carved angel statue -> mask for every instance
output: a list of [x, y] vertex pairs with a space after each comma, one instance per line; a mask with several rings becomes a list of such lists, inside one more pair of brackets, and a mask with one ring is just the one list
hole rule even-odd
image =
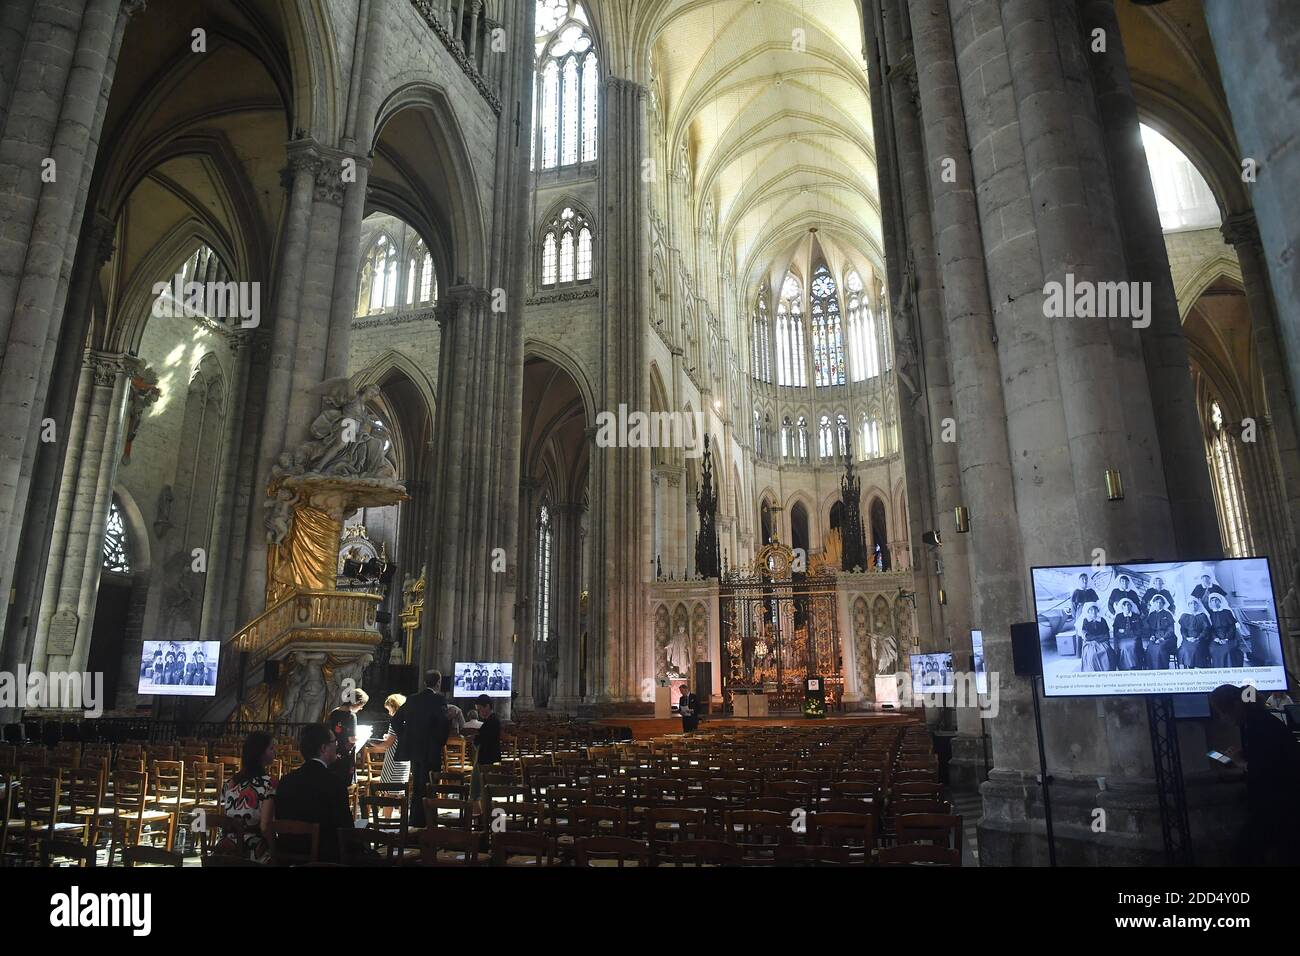
[[895, 672], [898, 660], [898, 640], [893, 634], [883, 633], [876, 633], [871, 635], [870, 643], [872, 657], [875, 663], [875, 671], [877, 675], [890, 674]]
[[299, 450], [309, 472], [326, 476], [353, 477], [392, 480], [396, 478], [396, 470], [388, 454], [390, 442], [387, 430], [368, 407], [379, 396], [379, 390], [375, 385], [356, 392], [349, 378], [334, 378], [309, 390], [310, 394], [321, 395], [323, 408], [309, 429], [313, 438], [303, 443]]

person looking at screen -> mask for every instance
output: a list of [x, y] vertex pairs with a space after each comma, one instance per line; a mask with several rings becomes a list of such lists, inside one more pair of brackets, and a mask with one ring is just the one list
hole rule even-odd
[[1144, 611], [1149, 614], [1152, 609], [1152, 603], [1156, 597], [1162, 597], [1165, 602], [1165, 609], [1172, 614], [1175, 607], [1175, 603], [1171, 592], [1166, 588], [1162, 577], [1155, 577], [1151, 586], [1142, 597]]
[[224, 784], [221, 796], [222, 812], [227, 816], [240, 820], [243, 826], [241, 855], [256, 862], [266, 863], [270, 856], [270, 828], [274, 818], [274, 798], [279, 781], [269, 771], [276, 758], [276, 743], [271, 735], [263, 731], [252, 731], [243, 744], [240, 770]]
[[501, 728], [499, 719], [494, 711], [492, 699], [486, 694], [480, 694], [476, 701], [477, 710], [483, 716], [482, 723], [475, 736], [475, 751], [471, 782], [471, 801], [483, 800], [480, 811], [483, 822], [490, 820], [490, 800], [482, 785], [483, 768], [498, 764], [501, 759]]
[[1188, 602], [1188, 611], [1179, 617], [1180, 642], [1177, 653], [1179, 667], [1184, 668], [1197, 668], [1209, 666], [1208, 636], [1211, 626], [1211, 620], [1199, 598], [1191, 597]]
[[1294, 810], [1295, 795], [1300, 791], [1300, 745], [1284, 724], [1272, 717], [1251, 690], [1225, 683], [1210, 693], [1209, 700], [1213, 714], [1235, 725], [1240, 734], [1241, 748], [1228, 748], [1227, 755], [1246, 772], [1247, 812], [1244, 856], [1252, 865], [1294, 865], [1300, 858], [1300, 817]]
[[478, 710], [474, 707], [470, 707], [465, 713], [466, 718], [463, 729], [476, 731], [481, 728], [482, 722], [479, 717]]
[[1137, 610], [1136, 600], [1125, 598], [1120, 603], [1120, 612], [1113, 621], [1112, 640], [1117, 656], [1117, 669], [1122, 671], [1140, 669], [1144, 667], [1144, 644], [1145, 630], [1144, 623]]
[[1111, 592], [1108, 599], [1108, 609], [1112, 615], [1119, 613], [1117, 606], [1124, 600], [1131, 600], [1136, 610], [1139, 602], [1138, 595], [1131, 585], [1131, 578], [1127, 575], [1121, 575], [1118, 579], [1116, 587]]
[[446, 709], [449, 728], [448, 730], [449, 736], [464, 736], [464, 730], [465, 720], [464, 715], [460, 707], [449, 701]]
[[305, 762], [280, 780], [275, 796], [275, 818], [319, 825], [319, 859], [323, 862], [338, 862], [340, 853], [337, 831], [354, 826], [348, 795], [348, 786], [343, 776], [331, 769], [338, 757], [338, 742], [329, 726], [317, 722], [304, 726], [299, 739], [299, 748]]
[[1086, 672], [1111, 671], [1113, 667], [1110, 640], [1110, 630], [1105, 620], [1101, 617], [1098, 604], [1087, 605], [1082, 625], [1083, 647], [1081, 654], [1081, 671]]
[[1168, 609], [1169, 603], [1162, 594], [1157, 593], [1152, 597], [1151, 610], [1147, 616], [1145, 624], [1146, 636], [1146, 656], [1145, 665], [1147, 669], [1161, 670], [1170, 668], [1170, 658], [1175, 652], [1177, 646], [1173, 616]]
[[1236, 616], [1219, 594], [1211, 594], [1209, 598], [1210, 614], [1209, 666], [1218, 668], [1239, 667], [1242, 658]]
[[1192, 595], [1200, 600], [1203, 604], [1208, 606], [1212, 595], [1217, 594], [1222, 596], [1226, 605], [1228, 594], [1217, 582], [1213, 582], [1210, 574], [1203, 574], [1200, 578], [1200, 582], [1192, 591]]

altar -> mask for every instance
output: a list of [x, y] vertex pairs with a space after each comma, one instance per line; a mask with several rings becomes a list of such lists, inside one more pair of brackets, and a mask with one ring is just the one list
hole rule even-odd
[[760, 689], [732, 687], [730, 691], [734, 717], [768, 717], [768, 704], [767, 695]]

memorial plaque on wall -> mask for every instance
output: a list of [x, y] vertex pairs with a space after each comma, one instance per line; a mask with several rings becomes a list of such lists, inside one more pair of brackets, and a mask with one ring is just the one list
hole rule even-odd
[[67, 609], [56, 611], [51, 620], [47, 641], [47, 654], [54, 655], [70, 655], [74, 652], [75, 641], [79, 620], [77, 615], [74, 611]]

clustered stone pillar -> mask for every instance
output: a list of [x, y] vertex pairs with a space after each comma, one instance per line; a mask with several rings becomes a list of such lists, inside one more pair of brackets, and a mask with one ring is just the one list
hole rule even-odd
[[[1295, 137], [1294, 123], [1285, 121], [1295, 110], [1294, 93], [1297, 75], [1295, 50], [1300, 46], [1300, 6], [1289, 0], [1258, 0], [1247, 9], [1235, 0], [1204, 0], [1204, 11], [1243, 162], [1251, 161], [1255, 180], [1246, 182], [1263, 242], [1260, 258], [1268, 271], [1279, 320], [1278, 328], [1294, 397], [1295, 382], [1300, 381], [1300, 228], [1300, 196], [1295, 187], [1300, 180], [1300, 138]], [[1258, 316], [1252, 300], [1252, 320]]]
[[[929, 438], [936, 506], [945, 494], [970, 507], [969, 590], [955, 609], [953, 589], [942, 615], [946, 627], [963, 618], [984, 632], [987, 666], [999, 675], [998, 716], [991, 721], [995, 766], [983, 788], [982, 863], [1023, 863], [1045, 859], [1037, 751], [1027, 682], [1012, 676], [1010, 625], [1035, 619], [1027, 570], [1032, 566], [1090, 563], [1096, 547], [1118, 562], [1146, 553], [1204, 555], [1215, 520], [1184, 360], [1177, 383], [1166, 374], [1182, 342], [1167, 288], [1155, 289], [1150, 342], [1129, 316], [1048, 318], [1045, 303], [1048, 282], [1162, 281], [1152, 244], [1161, 242], [1153, 200], [1113, 183], [1111, 167], [1133, 161], [1132, 153], [1111, 154], [1107, 140], [1137, 117], [1122, 105], [1116, 64], [1092, 65], [1075, 5], [1040, 0], [869, 0], [869, 35], [885, 41], [877, 73], [887, 79], [876, 141], [887, 154], [880, 167], [900, 196], [884, 227], [892, 258], [905, 257], [906, 269], [890, 267], [897, 300], [915, 304], [924, 386], [931, 413], [949, 399], [956, 426], [956, 469], [946, 489], [944, 449]], [[1044, 715], [1059, 850], [1067, 861], [1150, 862], [1160, 851], [1146, 714], [1136, 698], [1049, 702]], [[1122, 502], [1107, 501], [1103, 475], [1120, 469], [1130, 493]], [[1096, 835], [1089, 827], [1099, 806], [1110, 814], [1108, 832]], [[956, 557], [945, 528], [944, 571]], [[909, 342], [899, 334], [900, 371], [905, 368]], [[908, 101], [908, 76], [917, 76], [916, 103]], [[1165, 489], [1171, 466], [1182, 472]], [[1093, 84], [1109, 98], [1099, 105]]]
[[[1262, 243], [1255, 214], [1247, 211], [1228, 217], [1221, 228], [1225, 241], [1234, 248], [1241, 269], [1242, 281], [1250, 310], [1253, 353], [1259, 365], [1268, 411], [1268, 421], [1257, 422], [1256, 443], [1267, 448], [1272, 470], [1281, 477], [1284, 487], [1280, 489], [1286, 512], [1286, 522], [1274, 522], [1268, 530], [1284, 548], [1283, 552], [1273, 552], [1279, 560], [1296, 558], [1296, 536], [1300, 531], [1300, 440], [1297, 432], [1295, 399], [1288, 375], [1277, 313], [1266, 267]], [[1274, 568], [1274, 573], [1290, 574], [1291, 564], [1288, 560], [1283, 566]]]
[[[9, 4], [16, 16], [0, 34], [0, 100], [8, 104], [0, 119], [0, 213], [3, 229], [0, 259], [0, 418], [11, 423], [29, 422], [28, 427], [12, 427], [0, 436], [0, 549], [12, 554], [24, 524], [51, 374], [59, 340], [90, 180], [122, 38], [130, 16], [144, 5], [140, 0], [36, 0], [26, 6]], [[16, 564], [11, 561], [0, 566], [0, 593], [9, 594]], [[61, 91], [61, 98], [51, 104], [51, 91]], [[37, 488], [35, 494], [45, 496], [49, 489]]]
[[[602, 245], [601, 294], [602, 311], [601, 372], [597, 410], [614, 410], [621, 402], [634, 410], [648, 410], [645, 352], [642, 327], [649, 270], [648, 218], [641, 170], [646, 148], [646, 88], [620, 77], [610, 77], [605, 85], [602, 143], [601, 207], [611, 211]], [[593, 448], [591, 482], [593, 522], [593, 596], [587, 675], [588, 696], [601, 700], [634, 700], [637, 696], [645, 652], [645, 595], [651, 574], [642, 553], [644, 511], [641, 506], [648, 488], [648, 450], [643, 448]]]
[[45, 579], [32, 663], [33, 670], [82, 670], [88, 657], [103, 554], [102, 547], [117, 465], [121, 455], [122, 434], [131, 376], [135, 373], [137, 362], [129, 356], [100, 353], [87, 353], [73, 417]]

